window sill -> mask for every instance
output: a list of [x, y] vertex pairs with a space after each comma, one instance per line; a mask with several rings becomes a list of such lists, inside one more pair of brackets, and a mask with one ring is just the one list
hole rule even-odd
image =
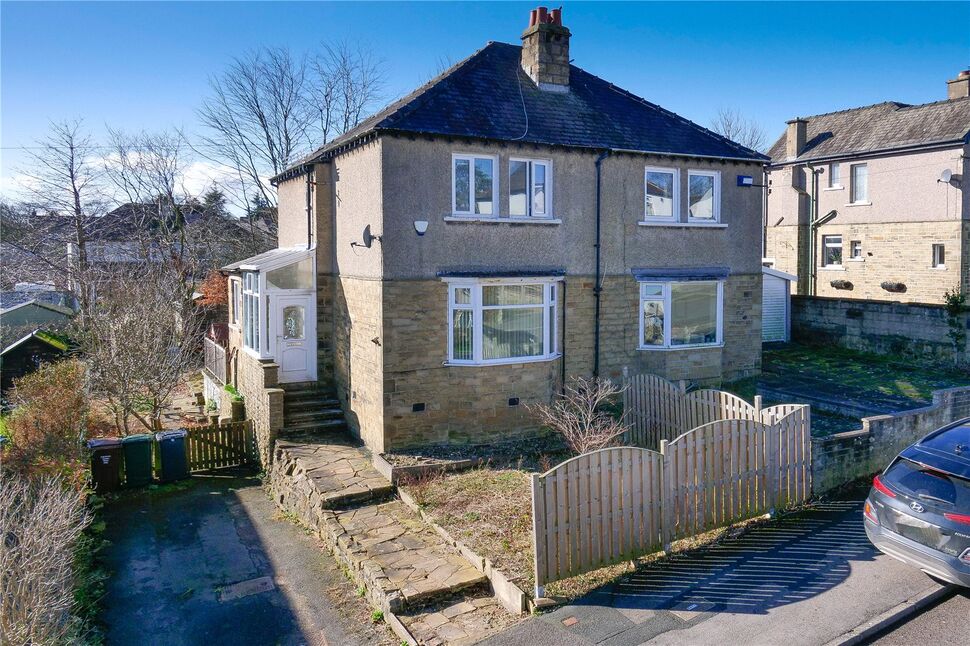
[[462, 361], [446, 360], [442, 365], [448, 367], [483, 367], [548, 362], [561, 358], [562, 354], [558, 353], [553, 355], [538, 357], [506, 359], [476, 362], [470, 361]]
[[868, 201], [864, 201], [866, 202], [856, 202], [848, 203], [843, 206], [847, 207], [851, 207], [870, 206], [872, 205], [872, 203]]
[[671, 346], [639, 346], [638, 351], [667, 351], [665, 352], [683, 350], [706, 349], [716, 349], [725, 347], [722, 341], [721, 343], [711, 344], [695, 344]]
[[947, 267], [944, 265], [935, 265], [930, 267], [930, 269], [936, 270], [943, 271], [947, 270]]
[[697, 228], [724, 229], [728, 227], [727, 224], [716, 222], [711, 223], [695, 222], [658, 221], [644, 221], [642, 220], [638, 222], [638, 226], [659, 227], [682, 228]]
[[522, 217], [467, 216], [469, 215], [445, 215], [443, 219], [446, 222], [485, 223], [531, 224], [534, 225], [557, 225], [562, 223], [562, 219], [554, 218]]
[[864, 263], [866, 259], [864, 258], [849, 258], [848, 260], [847, 258], [847, 262], [854, 263]]
[[825, 191], [839, 191], [844, 190], [844, 186], [840, 185], [835, 185], [837, 186], [825, 187], [821, 190]]
[[823, 266], [819, 267], [819, 271], [828, 271], [845, 272], [845, 267], [843, 266]]

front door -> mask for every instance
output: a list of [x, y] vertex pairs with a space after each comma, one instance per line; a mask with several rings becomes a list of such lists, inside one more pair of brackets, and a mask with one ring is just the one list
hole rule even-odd
[[279, 365], [279, 382], [284, 383], [310, 381], [316, 380], [316, 346], [315, 313], [310, 295], [281, 296], [276, 296], [276, 339], [277, 347], [276, 358]]

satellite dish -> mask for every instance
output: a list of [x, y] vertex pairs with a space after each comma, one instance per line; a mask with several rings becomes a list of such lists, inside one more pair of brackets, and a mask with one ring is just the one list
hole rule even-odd
[[949, 183], [952, 177], [952, 171], [949, 169], [944, 169], [941, 174], [938, 182]]

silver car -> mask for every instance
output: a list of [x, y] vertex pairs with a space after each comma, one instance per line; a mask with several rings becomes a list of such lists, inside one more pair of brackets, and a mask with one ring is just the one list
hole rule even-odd
[[869, 539], [881, 551], [917, 568], [938, 579], [970, 588], [970, 418], [966, 418], [933, 432], [900, 453], [882, 474], [875, 478], [864, 508], [864, 524]]

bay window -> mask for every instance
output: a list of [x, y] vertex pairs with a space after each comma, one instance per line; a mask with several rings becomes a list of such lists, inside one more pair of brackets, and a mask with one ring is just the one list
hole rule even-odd
[[645, 171], [645, 204], [644, 217], [645, 221], [657, 219], [672, 220], [677, 220], [679, 215], [679, 173], [677, 169], [667, 168], [647, 167]]
[[242, 310], [242, 298], [241, 281], [236, 278], [229, 278], [230, 292], [229, 317], [229, 323], [237, 328], [240, 324], [240, 317]]
[[532, 160], [511, 158], [509, 162], [509, 215], [516, 217], [551, 217], [551, 183], [552, 179], [551, 166], [551, 161], [543, 160]]
[[678, 282], [641, 282], [640, 287], [640, 335], [639, 348], [644, 349], [656, 349], [720, 345], [722, 341], [722, 318], [723, 282], [714, 280]]
[[260, 329], [259, 306], [260, 302], [259, 293], [259, 274], [255, 272], [245, 272], [243, 275], [242, 308], [243, 346], [256, 351], [260, 351]]
[[498, 158], [493, 156], [454, 154], [452, 166], [452, 210], [455, 215], [476, 216], [498, 216], [497, 197], [498, 193], [497, 180]]
[[464, 279], [449, 282], [449, 329], [448, 362], [458, 364], [510, 363], [553, 358], [557, 354], [557, 334], [558, 282], [553, 280], [531, 279], [516, 280], [504, 279]]

